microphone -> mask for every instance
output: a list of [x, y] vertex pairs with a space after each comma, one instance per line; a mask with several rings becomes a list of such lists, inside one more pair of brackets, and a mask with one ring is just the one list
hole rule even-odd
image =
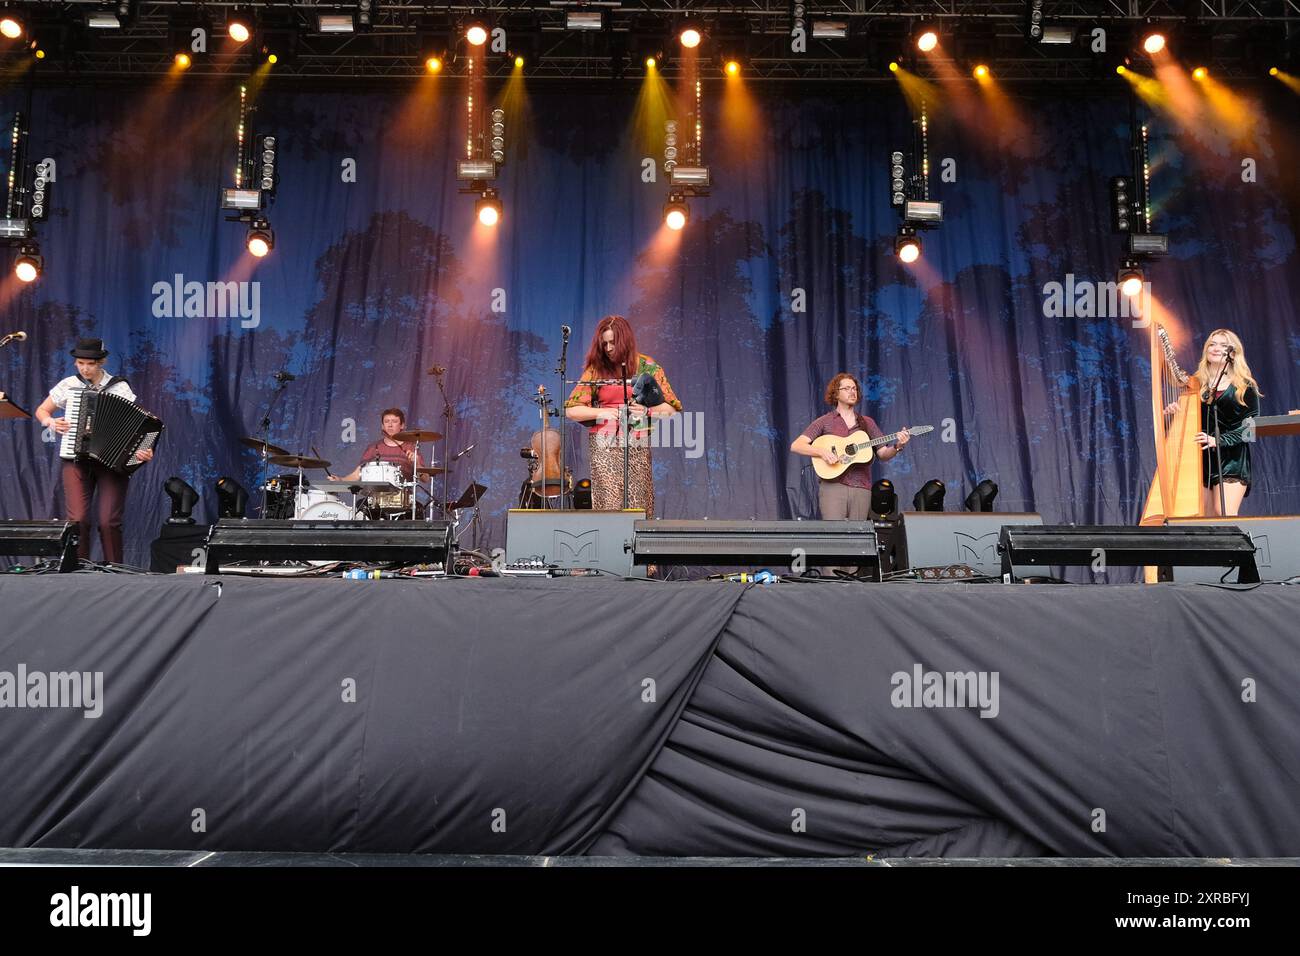
[[1236, 351], [1234, 347], [1229, 344], [1226, 348], [1226, 362], [1232, 362]]
[[11, 341], [25, 341], [28, 337], [26, 331], [18, 331], [13, 333], [7, 334], [0, 338], [0, 346], [7, 344]]
[[446, 370], [443, 366], [435, 364], [427, 370], [427, 374], [437, 376], [444, 374]]
[[[451, 462], [456, 462], [475, 448], [476, 443], [473, 443], [451, 458]], [[530, 453], [531, 449], [529, 449]]]
[[567, 340], [571, 334], [571, 328], [567, 325], [562, 325], [561, 329], [563, 337], [567, 342]]
[[273, 379], [282, 384], [284, 384], [296, 380], [296, 376], [285, 371], [281, 371], [274, 374]]

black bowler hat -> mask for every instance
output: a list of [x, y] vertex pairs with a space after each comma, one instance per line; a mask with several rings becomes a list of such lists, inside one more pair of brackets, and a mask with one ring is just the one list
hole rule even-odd
[[102, 339], [94, 338], [83, 338], [78, 341], [77, 346], [69, 353], [75, 358], [98, 360], [104, 359], [109, 353], [104, 349]]

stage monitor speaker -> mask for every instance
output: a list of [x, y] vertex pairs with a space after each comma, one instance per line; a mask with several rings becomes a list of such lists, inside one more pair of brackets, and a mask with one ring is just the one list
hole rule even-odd
[[77, 524], [63, 520], [0, 520], [0, 555], [13, 556], [59, 557], [59, 572], [65, 573], [74, 571], [78, 568], [77, 549], [79, 541], [79, 530]]
[[1260, 581], [1255, 561], [1255, 549], [1249, 536], [1235, 526], [1212, 527], [1200, 524], [1177, 527], [1078, 526], [1003, 527], [998, 548], [1001, 553], [1003, 576], [1014, 578], [1013, 566], [1093, 566], [1099, 559], [1107, 566], [1187, 566], [1237, 568], [1241, 584]]
[[222, 519], [213, 525], [207, 540], [205, 574], [218, 574], [223, 564], [247, 561], [349, 561], [369, 563], [446, 564], [452, 543], [450, 522], [443, 521], [309, 521]]
[[637, 521], [631, 547], [634, 563], [687, 566], [756, 566], [791, 567], [800, 553], [807, 567], [844, 565], [873, 568], [878, 578], [879, 558], [876, 530], [873, 521], [815, 520], [742, 521], [705, 519]]
[[[1255, 549], [1255, 562], [1260, 578], [1267, 581], [1283, 581], [1300, 576], [1300, 515], [1259, 517], [1201, 517], [1168, 519], [1169, 527], [1202, 526], [1220, 528], [1228, 527], [1237, 528], [1249, 536]], [[1162, 570], [1161, 580], [1170, 579], [1179, 583], [1240, 583], [1230, 568], [1226, 576], [1222, 568], [1188, 567], [1171, 568], [1167, 579]]]
[[[900, 566], [913, 569], [936, 568], [964, 565], [987, 577], [1001, 578], [1002, 564], [998, 550], [999, 538], [1003, 525], [1042, 526], [1042, 517], [1039, 513], [957, 512], [931, 512], [910, 511], [903, 513], [903, 524], [905, 551], [900, 557]], [[1016, 571], [1021, 577], [1042, 573], [1042, 569], [1026, 567]]]
[[634, 566], [625, 549], [625, 543], [632, 538], [634, 525], [645, 518], [645, 510], [631, 509], [625, 511], [510, 509], [507, 516], [506, 559], [508, 565], [525, 565], [538, 562], [545, 566], [569, 570], [595, 568], [623, 577], [646, 577], [646, 569]]

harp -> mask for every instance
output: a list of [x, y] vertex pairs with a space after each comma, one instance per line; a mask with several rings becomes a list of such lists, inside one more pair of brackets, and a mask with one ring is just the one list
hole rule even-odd
[[[1202, 508], [1202, 452], [1194, 437], [1200, 430], [1200, 384], [1196, 378], [1187, 374], [1177, 363], [1169, 337], [1163, 326], [1152, 322], [1151, 331], [1152, 405], [1157, 465], [1139, 525], [1162, 525], [1168, 518], [1200, 516]], [[1178, 408], [1170, 415], [1165, 414], [1165, 408], [1176, 401]]]

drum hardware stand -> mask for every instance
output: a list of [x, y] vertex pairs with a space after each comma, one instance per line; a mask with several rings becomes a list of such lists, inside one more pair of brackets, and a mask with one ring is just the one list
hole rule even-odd
[[[267, 485], [269, 481], [269, 454], [267, 448], [271, 423], [271, 413], [287, 386], [290, 379], [280, 377], [279, 372], [276, 377], [277, 384], [260, 424], [261, 432], [261, 439], [260, 456], [262, 460], [262, 489], [261, 518], [266, 519], [267, 501]], [[297, 495], [301, 494], [302, 467], [298, 468], [299, 476], [299, 485], [295, 498], [295, 511], [299, 506], [299, 501]]]

